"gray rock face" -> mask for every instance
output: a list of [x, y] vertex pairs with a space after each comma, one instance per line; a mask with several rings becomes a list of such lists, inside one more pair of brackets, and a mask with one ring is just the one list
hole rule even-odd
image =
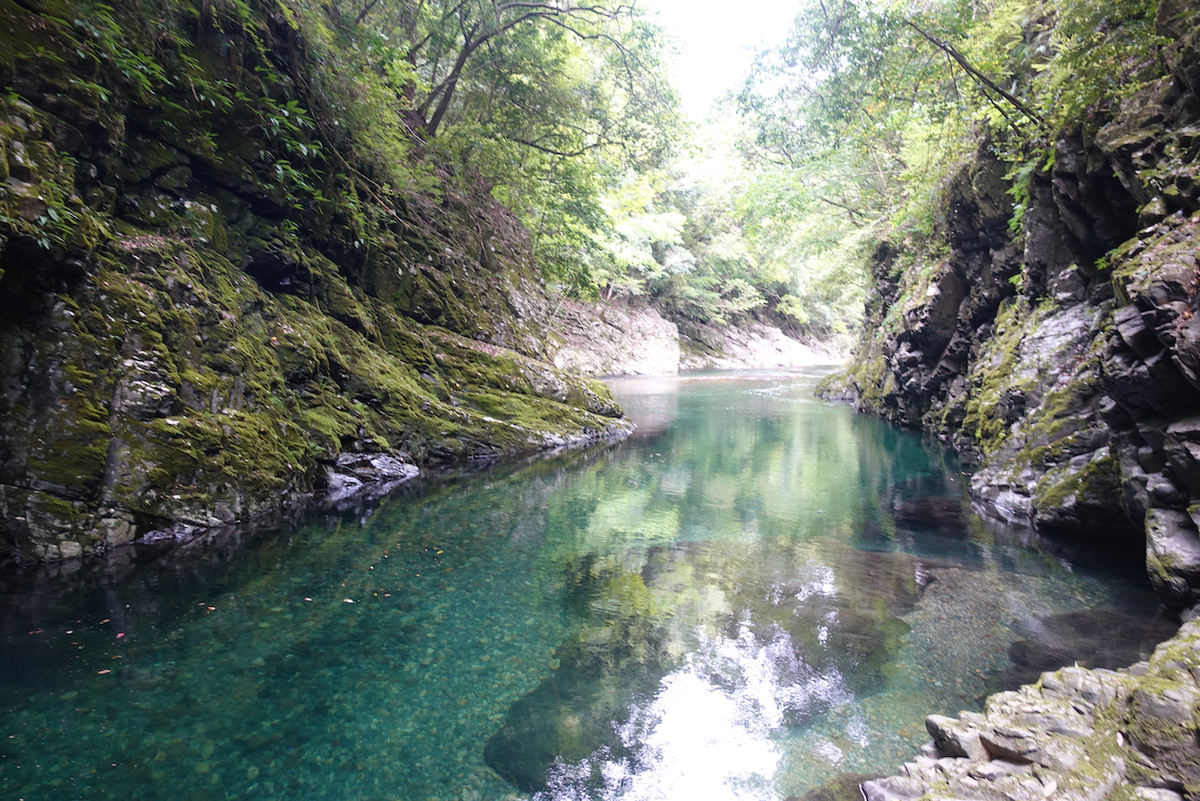
[[1200, 499], [1200, 302], [1196, 280], [1200, 265], [1200, 171], [1194, 140], [1200, 112], [1196, 91], [1198, 26], [1194, 4], [1172, 1], [1159, 5], [1158, 31], [1173, 42], [1163, 51], [1170, 71], [1122, 103], [1093, 133], [1067, 133], [1057, 145], [1053, 168], [1029, 179], [1023, 241], [1013, 248], [1001, 226], [1010, 215], [1003, 175], [983, 152], [950, 183], [945, 200], [948, 216], [934, 237], [950, 251], [942, 259], [896, 271], [896, 247], [882, 244], [875, 256], [876, 288], [868, 304], [868, 324], [849, 370], [829, 394], [851, 399], [864, 410], [935, 433], [979, 462], [970, 489], [984, 508], [1005, 519], [1096, 536], [1145, 538], [1150, 574], [1168, 606], [1179, 611], [1200, 601], [1200, 536], [1192, 513]]
[[1191, 622], [1157, 648], [1149, 660], [1117, 671], [1071, 667], [1044, 674], [1036, 684], [990, 697], [983, 714], [963, 713], [956, 718], [930, 716], [926, 721], [932, 740], [924, 755], [904, 765], [898, 775], [865, 782], [861, 789], [866, 799], [1029, 801], [1041, 799], [1079, 799], [1123, 798], [1167, 801], [1200, 795], [1200, 745], [1195, 734], [1200, 705], [1200, 622]]
[[[970, 489], [983, 506], [1003, 517], [1098, 537], [1129, 537], [1144, 541], [1148, 573], [1166, 607], [1194, 619], [1200, 600], [1200, 179], [1194, 135], [1200, 122], [1200, 14], [1193, 2], [1166, 0], [1158, 6], [1157, 30], [1169, 43], [1162, 51], [1169, 74], [1144, 87], [1091, 132], [1064, 136], [1051, 169], [1030, 179], [1021, 247], [1013, 249], [987, 238], [989, 213], [1002, 198], [995, 185], [958, 178], [948, 193], [948, 207], [967, 209], [966, 217], [950, 216], [938, 236], [951, 250], [944, 260], [895, 273], [896, 249], [886, 244], [876, 254], [877, 287], [868, 306], [868, 327], [851, 368], [829, 391], [892, 420], [924, 428], [955, 444], [980, 462]], [[1043, 675], [1038, 683], [989, 698], [984, 714], [929, 718], [930, 744], [895, 776], [864, 783], [865, 799], [1142, 799], [1157, 801], [1200, 798], [1200, 624], [1191, 622], [1144, 661], [1122, 670], [1067, 668]], [[1032, 642], [1025, 645], [1031, 664], [1054, 650]], [[956, 316], [946, 311], [959, 298]]]
[[787, 335], [779, 328], [764, 323], [746, 322], [718, 326], [690, 323], [685, 335], [677, 325], [661, 316], [655, 308], [629, 300], [614, 301], [610, 304], [585, 304], [564, 300], [558, 305], [551, 336], [558, 344], [553, 360], [556, 367], [586, 376], [623, 375], [665, 375], [691, 369], [755, 369], [843, 363], [845, 353], [836, 347], [809, 345]]
[[386, 491], [419, 475], [420, 469], [415, 465], [388, 454], [376, 453], [340, 453], [334, 463], [325, 467], [328, 499], [334, 501], [360, 494], [367, 488]]
[[1152, 581], [1168, 607], [1177, 610], [1193, 606], [1200, 600], [1200, 537], [1196, 525], [1187, 513], [1166, 509], [1149, 509], [1145, 516], [1146, 548], [1147, 568]]
[[679, 334], [676, 325], [665, 319], [652, 308], [625, 303], [605, 307], [583, 304], [564, 300], [555, 319], [554, 332], [561, 345], [553, 357], [556, 367], [585, 375], [647, 374], [651, 375], [672, 374], [678, 371], [680, 358]]
[[774, 326], [763, 323], [744, 322], [723, 326], [691, 324], [688, 328], [688, 336], [681, 335], [682, 342], [679, 368], [686, 370], [717, 369], [769, 369], [843, 363], [844, 354], [835, 343], [812, 345], [801, 342]]

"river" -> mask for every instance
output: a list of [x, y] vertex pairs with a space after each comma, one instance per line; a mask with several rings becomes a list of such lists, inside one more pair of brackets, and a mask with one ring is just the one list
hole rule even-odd
[[814, 370], [615, 380], [609, 383], [639, 429], [623, 443], [420, 481], [375, 503], [315, 512], [283, 530], [223, 537], [191, 549], [130, 548], [75, 570], [29, 571], [4, 577], [0, 597], [0, 797], [33, 799], [382, 799], [443, 801], [480, 799], [781, 799], [799, 797], [845, 774], [890, 772], [925, 742], [924, 715], [979, 708], [984, 697], [1067, 660], [1100, 667], [1129, 663], [1170, 632], [1146, 583], [1139, 550], [1057, 540], [979, 518], [963, 509], [964, 472], [952, 453], [908, 432], [813, 399]]

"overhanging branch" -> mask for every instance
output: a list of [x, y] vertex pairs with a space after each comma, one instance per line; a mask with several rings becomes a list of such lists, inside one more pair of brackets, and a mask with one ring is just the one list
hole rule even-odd
[[1021, 100], [999, 86], [989, 78], [970, 64], [965, 57], [953, 46], [928, 32], [910, 20], [905, 19], [904, 23], [915, 30], [925, 39], [944, 52], [977, 81], [1001, 96], [1018, 110], [1036, 123], [1044, 130], [1048, 131], [1049, 127], [1043, 118]]

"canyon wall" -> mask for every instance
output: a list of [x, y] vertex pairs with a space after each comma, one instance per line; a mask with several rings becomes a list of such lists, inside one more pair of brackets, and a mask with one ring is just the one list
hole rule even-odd
[[441, 174], [441, 189], [381, 197], [369, 164], [327, 142], [340, 119], [321, 116], [313, 87], [332, 80], [282, 8], [267, 0], [236, 19], [206, 4], [170, 6], [174, 17], [143, 26], [141, 6], [119, 3], [78, 14], [70, 2], [0, 2], [6, 19], [0, 77], [7, 90], [0, 98], [0, 559], [46, 560], [77, 556], [147, 537], [187, 538], [201, 529], [268, 516], [317, 492], [344, 494], [364, 486], [402, 482], [423, 466], [543, 450], [621, 435], [631, 429], [603, 384], [556, 369], [546, 336], [551, 306], [521, 224], [472, 182]]
[[1168, 607], [1179, 612], [1200, 602], [1200, 536], [1194, 516], [1200, 496], [1200, 335], [1198, 281], [1200, 186], [1196, 179], [1200, 110], [1195, 7], [1165, 1], [1159, 10], [1158, 31], [1171, 42], [1164, 50], [1168, 74], [1141, 89], [1105, 119], [1093, 119], [1057, 140], [1052, 167], [1031, 176], [1020, 236], [1009, 233], [1015, 206], [1003, 165], [983, 142], [974, 158], [951, 177], [944, 200], [945, 215], [930, 243], [881, 243], [875, 252], [865, 331], [848, 370], [824, 386], [825, 395], [852, 400], [864, 411], [928, 431], [972, 457], [979, 464], [971, 483], [972, 496], [990, 512], [1010, 520], [1098, 537], [1146, 536], [1149, 573]]
[[1058, 139], [1050, 166], [1029, 178], [1020, 236], [1008, 230], [1015, 208], [1004, 168], [985, 144], [949, 181], [943, 218], [932, 243], [881, 242], [875, 253], [867, 326], [849, 369], [824, 385], [825, 395], [854, 401], [862, 410], [929, 431], [977, 462], [969, 490], [983, 513], [1092, 540], [1123, 537], [1144, 541], [1148, 574], [1167, 609], [1188, 622], [1148, 660], [1118, 671], [1069, 667], [1044, 675], [1034, 684], [989, 698], [983, 712], [926, 719], [931, 740], [921, 755], [894, 775], [861, 784], [866, 801], [922, 799], [1135, 799], [1165, 801], [1200, 798], [1198, 616], [1200, 600], [1200, 196], [1196, 158], [1200, 151], [1200, 59], [1196, 50], [1200, 13], [1191, 2], [1161, 2], [1156, 22], [1167, 74], [1140, 89], [1110, 113], [1096, 115]]

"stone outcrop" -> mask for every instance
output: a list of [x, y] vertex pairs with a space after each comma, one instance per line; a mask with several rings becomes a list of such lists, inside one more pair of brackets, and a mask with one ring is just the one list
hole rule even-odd
[[1179, 612], [1200, 600], [1200, 532], [1192, 515], [1200, 494], [1200, 344], [1198, 276], [1200, 190], [1194, 134], [1200, 119], [1195, 68], [1197, 13], [1192, 3], [1163, 2], [1157, 20], [1169, 72], [1080, 130], [1066, 132], [1058, 142], [1052, 167], [1029, 178], [1021, 239], [1013, 243], [1007, 227], [1014, 210], [1002, 167], [985, 147], [950, 180], [933, 245], [918, 253], [883, 242], [874, 256], [875, 287], [868, 300], [868, 324], [849, 371], [826, 390], [899, 423], [924, 428], [959, 448], [978, 462], [970, 490], [980, 503], [1003, 518], [1099, 536], [1146, 536], [1149, 573], [1171, 609]]
[[655, 375], [674, 374], [681, 370], [786, 368], [841, 364], [846, 357], [838, 342], [813, 344], [800, 341], [772, 324], [751, 319], [738, 319], [721, 325], [687, 322], [684, 327], [663, 317], [654, 306], [636, 299], [624, 299], [606, 303], [587, 304], [563, 300], [553, 309], [552, 344], [555, 348], [554, 363], [559, 368], [583, 375]]
[[867, 801], [904, 801], [950, 799], [978, 799], [982, 801], [1034, 801], [1050, 798], [1066, 801], [1107, 798], [1149, 801], [1179, 801], [1200, 796], [1200, 743], [1195, 736], [1200, 717], [1200, 620], [1187, 623], [1173, 639], [1159, 646], [1149, 660], [1116, 671], [1070, 667], [1044, 674], [1036, 684], [990, 697], [982, 714], [963, 712], [956, 719], [932, 714], [925, 722], [931, 739], [917, 759], [904, 765], [897, 775], [862, 783], [862, 792]]
[[663, 317], [652, 306], [625, 301], [608, 304], [586, 304], [564, 299], [555, 311], [553, 317], [553, 335], [557, 345], [553, 363], [559, 368], [583, 375], [597, 376], [630, 374], [639, 375], [659, 375], [676, 373], [680, 367], [680, 345], [678, 327]]
[[[1005, 519], [1097, 537], [1130, 537], [1144, 540], [1148, 573], [1167, 609], [1194, 619], [1200, 600], [1200, 327], [1200, 184], [1195, 131], [1200, 124], [1199, 13], [1193, 2], [1166, 0], [1158, 5], [1157, 28], [1164, 41], [1166, 75], [1058, 142], [1052, 167], [1029, 178], [1021, 239], [1012, 244], [1003, 228], [1012, 212], [1001, 170], [983, 150], [951, 180], [934, 260], [882, 243], [875, 255], [876, 288], [869, 298], [867, 327], [850, 369], [825, 390], [889, 419], [930, 431], [977, 460], [970, 490], [980, 506]], [[911, 799], [1136, 799], [1162, 801], [1200, 798], [1200, 655], [1200, 622], [1192, 620], [1145, 661], [1121, 670], [1062, 668], [1025, 687], [989, 698], [984, 713], [927, 719], [931, 743], [896, 775], [862, 784], [867, 801]]]
[[726, 369], [762, 369], [841, 364], [845, 357], [836, 340], [816, 344], [803, 342], [784, 333], [779, 327], [766, 323], [751, 320], [723, 326], [690, 324], [683, 336], [680, 368], [691, 370]]
[[0, 268], [0, 558], [51, 560], [105, 550], [144, 536], [183, 538], [205, 529], [272, 515], [316, 493], [376, 492], [422, 467], [578, 446], [627, 433], [630, 427], [603, 384], [578, 375], [677, 371], [680, 343], [675, 326], [648, 309], [551, 303], [523, 226], [473, 177], [456, 175], [395, 143], [383, 159], [345, 130], [360, 122], [359, 96], [328, 70], [289, 9], [271, 0], [242, 8], [181, 5], [154, 25], [144, 25], [145, 8], [123, 1], [79, 12], [69, 0], [0, 1], [7, 23], [0, 35]]

